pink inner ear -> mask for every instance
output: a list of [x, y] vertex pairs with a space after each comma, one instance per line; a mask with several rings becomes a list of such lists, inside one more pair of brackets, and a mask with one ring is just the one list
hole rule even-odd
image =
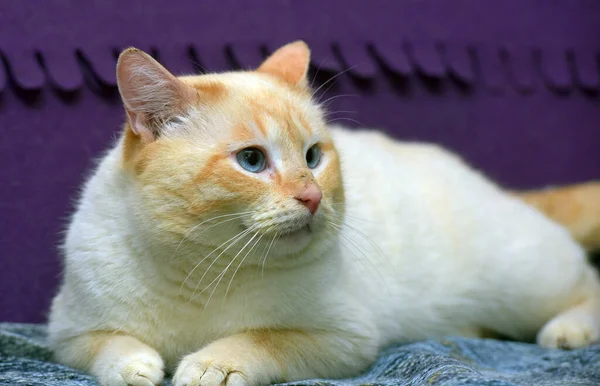
[[147, 143], [154, 141], [154, 135], [150, 129], [143, 123], [143, 113], [137, 113], [127, 110], [127, 113], [129, 120], [130, 127], [134, 134], [138, 135], [142, 140], [142, 142]]
[[154, 141], [156, 132], [161, 128], [152, 126], [156, 122], [162, 122], [176, 114], [180, 113], [196, 100], [197, 94], [195, 89], [184, 84], [150, 56], [143, 52], [136, 49], [127, 49], [121, 54], [117, 66], [117, 79], [120, 93], [127, 112], [131, 130], [146, 142]]
[[305, 81], [306, 75], [310, 60], [310, 52], [307, 46], [304, 42], [299, 41], [287, 45], [279, 49], [274, 53], [259, 67], [258, 71], [276, 76], [286, 82], [292, 85], [297, 85]]

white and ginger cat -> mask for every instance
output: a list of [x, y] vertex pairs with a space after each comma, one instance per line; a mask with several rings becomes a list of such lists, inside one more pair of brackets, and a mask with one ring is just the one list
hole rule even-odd
[[[505, 192], [449, 152], [433, 145], [399, 143], [378, 132], [327, 128], [321, 108], [314, 102], [306, 80], [310, 53], [305, 43], [297, 42], [281, 47], [255, 71], [175, 77], [144, 52], [131, 48], [121, 54], [117, 68], [119, 88], [128, 117], [122, 137], [102, 160], [92, 178], [87, 182], [69, 229], [64, 248], [66, 260], [64, 280], [52, 307], [49, 327], [51, 344], [59, 361], [94, 374], [102, 385], [158, 385], [166, 372], [174, 374], [174, 385], [253, 385], [320, 377], [334, 378], [354, 376], [368, 368], [384, 345], [452, 335], [478, 337], [491, 331], [518, 340], [535, 340], [544, 347], [578, 348], [597, 340], [600, 335], [600, 283], [580, 246], [565, 228], [513, 195]], [[526, 201], [540, 203], [546, 193], [526, 193]], [[580, 230], [582, 240], [598, 228], [598, 217], [588, 231]], [[585, 203], [600, 197], [597, 191]]]

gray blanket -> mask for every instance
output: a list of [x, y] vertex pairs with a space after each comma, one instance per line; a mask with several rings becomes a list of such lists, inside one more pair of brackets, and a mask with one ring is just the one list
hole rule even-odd
[[[574, 351], [546, 350], [530, 344], [479, 339], [450, 338], [440, 341], [427, 341], [391, 347], [383, 351], [375, 364], [363, 375], [357, 378], [342, 380], [315, 380], [293, 383], [297, 385], [442, 385], [446, 386], [469, 385], [498, 386], [531, 385], [600, 385], [600, 344]], [[52, 362], [52, 355], [45, 343], [46, 328], [42, 325], [0, 324], [0, 385], [57, 385], [65, 386], [78, 385], [98, 385], [92, 377], [81, 372]]]

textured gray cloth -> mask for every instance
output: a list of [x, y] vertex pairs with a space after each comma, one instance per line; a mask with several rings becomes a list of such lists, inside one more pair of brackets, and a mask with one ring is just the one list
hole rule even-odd
[[[546, 350], [530, 344], [479, 339], [450, 338], [440, 341], [429, 341], [392, 347], [382, 352], [378, 360], [363, 376], [352, 379], [334, 381], [318, 380], [292, 383], [296, 385], [442, 385], [446, 386], [469, 385], [498, 386], [533, 385], [600, 385], [600, 345], [572, 351]], [[14, 324], [0, 324], [0, 385], [50, 385], [54, 386], [97, 385], [92, 377], [67, 367], [51, 362], [51, 353], [45, 344], [45, 327], [40, 325]], [[164, 386], [171, 384], [167, 381]]]

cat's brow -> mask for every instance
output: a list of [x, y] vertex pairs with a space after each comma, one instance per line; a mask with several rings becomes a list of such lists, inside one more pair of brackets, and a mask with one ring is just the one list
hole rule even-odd
[[246, 148], [251, 147], [271, 148], [270, 147], [266, 140], [257, 139], [255, 140], [250, 140], [238, 141], [231, 143], [227, 144], [226, 149], [227, 152], [232, 152]]

